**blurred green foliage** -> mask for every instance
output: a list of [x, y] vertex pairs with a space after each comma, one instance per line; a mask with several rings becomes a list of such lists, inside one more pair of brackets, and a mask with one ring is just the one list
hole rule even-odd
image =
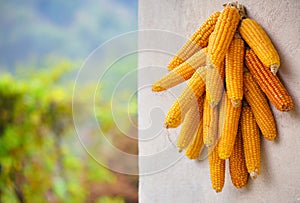
[[[85, 154], [80, 151], [74, 142], [75, 135], [72, 124], [72, 99], [67, 85], [61, 83], [62, 76], [71, 69], [72, 65], [69, 61], [63, 61], [51, 69], [37, 70], [24, 73], [19, 76], [14, 77], [8, 74], [1, 74], [0, 81], [0, 194], [1, 202], [85, 202], [85, 199], [90, 191], [89, 184], [95, 183], [112, 182], [116, 181], [115, 175], [100, 165]], [[107, 197], [101, 198], [96, 202], [123, 202], [122, 198], [112, 198]], [[110, 117], [102, 119], [108, 122], [112, 122]], [[105, 124], [109, 129], [110, 125]]]

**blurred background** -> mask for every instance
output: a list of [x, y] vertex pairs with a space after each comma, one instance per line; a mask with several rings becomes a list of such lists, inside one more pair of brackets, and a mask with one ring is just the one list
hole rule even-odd
[[[6, 0], [1, 0], [0, 5], [0, 158], [0, 202], [8, 203], [29, 202], [87, 202], [106, 203], [137, 202], [137, 196], [138, 176], [124, 174], [112, 171], [98, 162], [86, 152], [79, 141], [74, 126], [72, 115], [72, 93], [77, 72], [80, 68], [89, 54], [100, 45], [115, 36], [137, 29], [137, 0]], [[136, 89], [136, 80], [135, 71], [137, 67], [137, 55], [132, 55], [121, 62], [108, 72], [107, 77], [103, 77], [96, 95], [95, 117], [102, 131], [113, 146], [129, 154], [137, 155], [137, 117], [137, 101], [136, 94], [132, 94]], [[77, 91], [80, 95], [74, 102], [78, 108], [74, 109], [78, 115], [82, 115], [81, 120], [85, 120], [84, 114], [85, 98], [94, 93], [93, 84], [86, 77], [86, 81]], [[111, 84], [130, 71], [132, 84], [116, 90]], [[78, 127], [84, 130], [87, 140], [97, 136], [98, 129], [94, 126], [90, 126], [88, 120]], [[121, 131], [115, 123], [111, 110], [111, 94], [114, 90], [114, 103], [117, 108], [117, 118], [123, 121]], [[105, 162], [122, 164], [114, 154], [103, 154]], [[102, 147], [101, 142], [96, 145], [90, 145], [88, 149], [96, 152]], [[124, 42], [123, 46], [136, 46], [136, 44]], [[113, 60], [114, 56], [112, 48], [110, 55]]]

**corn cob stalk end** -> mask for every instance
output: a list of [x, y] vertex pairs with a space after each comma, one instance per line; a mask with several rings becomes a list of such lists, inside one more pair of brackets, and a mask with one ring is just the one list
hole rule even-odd
[[258, 169], [255, 169], [255, 171], [251, 171], [250, 174], [251, 179], [256, 179], [258, 176]]
[[275, 75], [276, 75], [277, 72], [279, 68], [280, 67], [276, 64], [272, 64], [270, 67], [270, 69], [274, 76]]
[[231, 99], [231, 104], [232, 102], [233, 107], [239, 107], [241, 104], [241, 100], [237, 99]]

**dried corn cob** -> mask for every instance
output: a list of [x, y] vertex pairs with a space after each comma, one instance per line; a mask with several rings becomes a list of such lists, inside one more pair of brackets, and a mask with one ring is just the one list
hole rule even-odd
[[289, 111], [293, 109], [294, 105], [293, 101], [291, 97], [285, 88], [280, 81], [278, 77], [270, 73], [262, 63], [254, 52], [253, 50], [247, 50], [245, 60], [246, 60], [246, 64], [256, 81], [259, 85], [270, 101], [278, 110], [283, 111]]
[[247, 101], [251, 107], [252, 110], [257, 123], [264, 137], [269, 140], [274, 140], [276, 136], [277, 133], [275, 121], [273, 115], [266, 99], [262, 91], [254, 80], [251, 73], [249, 72], [245, 72], [244, 75], [244, 94]]
[[215, 12], [209, 17], [207, 19], [199, 28], [190, 38], [171, 60], [168, 66], [168, 70], [172, 70], [182, 63], [202, 48], [206, 47], [208, 43], [208, 40], [210, 35], [213, 31], [215, 27], [215, 25], [220, 14], [220, 12]]
[[212, 106], [216, 106], [222, 97], [223, 81], [221, 78], [224, 78], [224, 67], [222, 64], [224, 61], [225, 55], [229, 47], [231, 41], [233, 37], [239, 21], [240, 17], [237, 8], [233, 7], [228, 4], [221, 13], [219, 17], [214, 30], [209, 39], [207, 50], [207, 54], [208, 54], [206, 63], [208, 67], [206, 82], [207, 82], [206, 91], [208, 95], [208, 100]]
[[181, 83], [186, 80], [190, 79], [190, 78], [196, 70], [198, 68], [205, 65], [206, 59], [206, 48], [205, 48], [203, 49], [202, 49], [196, 53], [186, 61], [178, 66], [152, 85], [152, 91], [159, 92], [170, 88], [176, 85]]
[[229, 159], [229, 164], [231, 180], [233, 184], [236, 188], [240, 188], [246, 185], [248, 178], [248, 173], [246, 165], [244, 152], [242, 136], [242, 132], [240, 127], [239, 127], [233, 151]]
[[208, 48], [207, 53], [208, 51], [208, 57], [209, 63], [206, 64], [211, 64], [215, 67], [219, 67], [219, 66], [224, 59], [227, 51], [229, 47], [231, 41], [233, 37], [239, 22], [240, 16], [237, 9], [233, 7], [228, 4], [223, 10], [220, 15], [216, 23], [215, 29], [214, 30], [209, 38]]
[[201, 151], [203, 147], [203, 124], [202, 119], [198, 124], [198, 129], [196, 134], [193, 138], [192, 142], [189, 145], [186, 151], [186, 156], [190, 159], [196, 159], [198, 158]]
[[203, 108], [204, 96], [198, 98], [196, 106], [192, 104], [192, 105], [190, 109], [187, 113], [184, 119], [179, 135], [177, 142], [177, 146], [179, 149], [179, 151], [183, 151], [182, 150], [187, 148], [190, 143], [197, 132], [199, 125], [200, 121], [202, 118], [203, 112]]
[[224, 86], [225, 68], [225, 62], [224, 60], [222, 64], [221, 62], [220, 68], [219, 70], [211, 66], [207, 66], [206, 75], [206, 91], [207, 99], [212, 107], [215, 107], [219, 102], [222, 96], [224, 90]]
[[252, 19], [246, 18], [247, 19], [243, 19], [238, 30], [241, 35], [248, 45], [252, 48], [264, 65], [270, 68], [271, 72], [275, 75], [280, 65], [280, 58], [275, 48], [270, 39], [266, 33], [263, 29], [256, 21]]
[[241, 106], [237, 107], [234, 107], [228, 98], [228, 97], [225, 91], [224, 94], [222, 98], [220, 109], [220, 117], [223, 116], [225, 117], [221, 118], [218, 119], [225, 119], [220, 122], [219, 131], [220, 136], [219, 139], [218, 148], [219, 156], [221, 159], [225, 159], [229, 158], [233, 150], [234, 145], [236, 136], [238, 129], [239, 119], [241, 111]]
[[226, 59], [225, 68], [225, 76], [227, 92], [228, 96], [232, 103], [234, 107], [237, 106], [241, 105], [241, 101], [243, 97], [243, 75], [244, 67], [243, 69], [244, 63], [243, 65], [244, 55], [244, 42], [237, 33], [236, 34], [230, 45], [230, 46], [225, 58]]
[[225, 179], [225, 160], [219, 158], [218, 153], [218, 148], [217, 146], [209, 150], [209, 157], [208, 155], [210, 170], [210, 177], [212, 185], [212, 188], [217, 192], [221, 192], [224, 185]]
[[241, 122], [244, 150], [246, 162], [247, 169], [250, 174], [251, 178], [256, 178], [258, 174], [259, 176], [260, 170], [260, 137], [258, 128], [252, 111], [250, 107], [248, 106], [244, 106], [242, 112]]
[[218, 124], [218, 108], [212, 108], [209, 103], [207, 99], [207, 97], [206, 96], [204, 101], [203, 120], [203, 140], [204, 144], [208, 147], [213, 146], [215, 143], [218, 130], [217, 126]]
[[165, 119], [165, 127], [168, 128], [174, 128], [180, 125], [181, 122], [185, 115], [189, 109], [193, 104], [196, 104], [198, 98], [202, 96], [205, 91], [205, 71], [206, 73], [205, 67], [200, 67], [193, 75], [191, 79], [189, 80], [188, 84], [183, 91], [176, 101], [174, 103], [168, 112]]

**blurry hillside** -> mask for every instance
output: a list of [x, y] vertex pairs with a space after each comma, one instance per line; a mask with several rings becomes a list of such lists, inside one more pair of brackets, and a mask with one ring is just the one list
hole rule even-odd
[[63, 57], [82, 61], [91, 51], [107, 40], [119, 34], [137, 29], [137, 1], [127, 0], [30, 0], [23, 1], [19, 0], [5, 0], [0, 2], [0, 24], [1, 28], [0, 37], [0, 69], [12, 69], [17, 65], [28, 63], [42, 64], [43, 60], [50, 56], [56, 59]]

